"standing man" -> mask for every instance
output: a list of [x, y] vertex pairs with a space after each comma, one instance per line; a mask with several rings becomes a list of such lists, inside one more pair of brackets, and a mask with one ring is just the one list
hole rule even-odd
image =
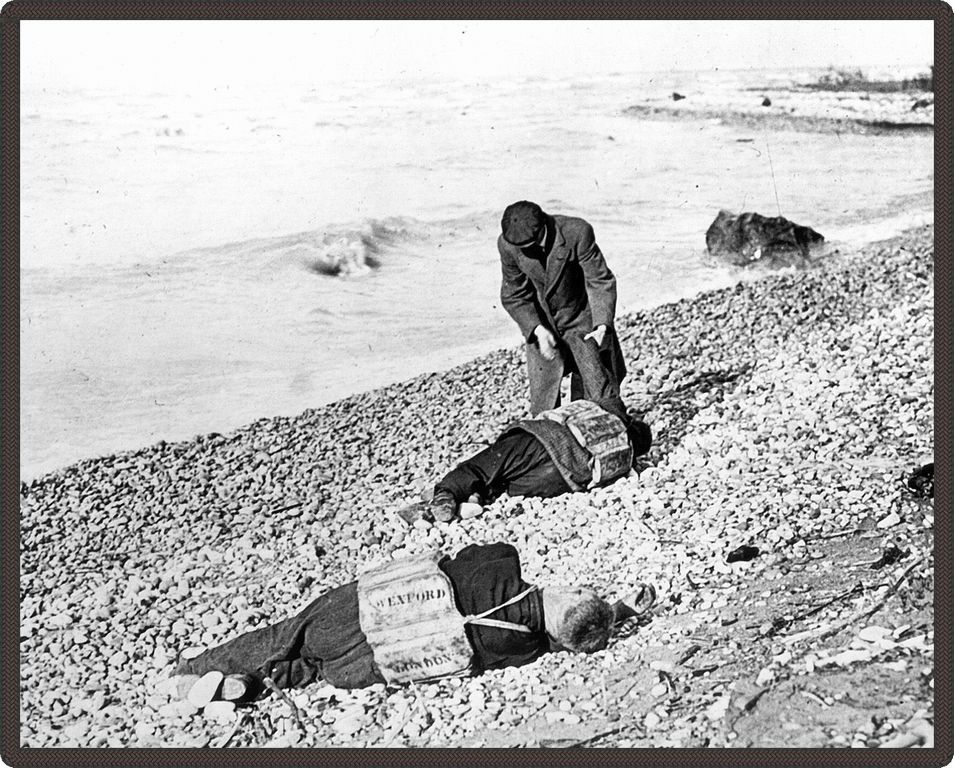
[[518, 325], [525, 339], [530, 387], [530, 408], [532, 416], [560, 405], [560, 384], [565, 373], [571, 373], [571, 399], [583, 398], [594, 401], [619, 399], [621, 382], [626, 373], [621, 348], [613, 327], [616, 301], [616, 282], [596, 242], [592, 226], [581, 218], [546, 214], [535, 202], [520, 201], [507, 206], [502, 217], [502, 233], [497, 242], [502, 268], [501, 300], [504, 307]]

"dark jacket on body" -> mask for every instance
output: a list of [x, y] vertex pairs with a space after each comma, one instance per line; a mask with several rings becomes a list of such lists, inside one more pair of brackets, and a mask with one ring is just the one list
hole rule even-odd
[[[320, 679], [338, 688], [358, 688], [385, 682], [374, 661], [372, 649], [359, 625], [356, 581], [322, 594], [293, 617], [243, 634], [192, 659], [181, 661], [176, 673], [202, 674], [217, 669], [225, 674], [247, 673], [260, 683], [264, 676], [271, 676], [280, 688], [300, 687]], [[476, 614], [499, 605], [530, 586], [522, 580], [518, 552], [511, 544], [496, 543], [488, 545], [469, 545], [452, 557], [445, 557], [438, 564], [452, 582], [458, 610], [465, 614]], [[466, 634], [473, 649], [472, 670], [476, 675], [485, 670], [527, 664], [550, 649], [544, 623], [542, 597], [539, 591], [534, 591], [515, 604], [497, 611], [491, 618], [522, 624], [534, 631], [526, 633], [485, 626], [466, 625]]]

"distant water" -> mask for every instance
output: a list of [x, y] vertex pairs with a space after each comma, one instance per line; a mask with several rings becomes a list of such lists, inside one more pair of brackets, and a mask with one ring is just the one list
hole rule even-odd
[[739, 280], [739, 275], [706, 259], [703, 234], [720, 207], [775, 214], [778, 199], [784, 215], [838, 240], [866, 210], [891, 211], [895, 201], [933, 187], [931, 137], [817, 136], [805, 133], [773, 134], [770, 155], [759, 133], [705, 122], [643, 122], [621, 113], [648, 93], [807, 81], [813, 73], [691, 72], [602, 75], [575, 81], [423, 82], [412, 87], [362, 83], [318, 90], [308, 84], [254, 91], [241, 87], [198, 93], [113, 92], [104, 90], [23, 92], [21, 99], [21, 477], [28, 478], [79, 459], [237, 426], [264, 416], [288, 415], [425, 371], [443, 369], [520, 339], [515, 326], [499, 305], [499, 268], [495, 244], [502, 207], [516, 199], [534, 199], [547, 210], [586, 217], [619, 281], [619, 312], [661, 304]]

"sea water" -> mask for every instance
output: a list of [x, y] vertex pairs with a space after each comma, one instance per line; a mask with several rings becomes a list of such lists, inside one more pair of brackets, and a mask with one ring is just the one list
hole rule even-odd
[[932, 139], [778, 132], [770, 136], [712, 121], [641, 121], [623, 112], [649, 94], [789, 82], [811, 74], [746, 72], [616, 73], [569, 80], [370, 82], [315, 86], [303, 79], [273, 86], [151, 92], [148, 82], [128, 91], [40, 89], [21, 93], [20, 414], [21, 477], [27, 478], [82, 458], [233, 428], [266, 416], [288, 415], [426, 371], [445, 369], [489, 350], [520, 343], [519, 331], [500, 305], [496, 240], [502, 208], [516, 199], [535, 199], [546, 211], [582, 216], [590, 222], [619, 286], [618, 312], [653, 306], [737, 281], [741, 274], [706, 257], [704, 232], [720, 208], [782, 215], [815, 228], [836, 242], [861, 221], [933, 189]]

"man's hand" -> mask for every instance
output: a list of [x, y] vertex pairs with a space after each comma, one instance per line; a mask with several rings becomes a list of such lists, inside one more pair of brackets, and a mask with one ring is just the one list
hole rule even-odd
[[633, 593], [615, 603], [613, 607], [615, 615], [613, 624], [618, 624], [630, 618], [639, 616], [651, 609], [656, 602], [656, 591], [652, 585], [644, 583], [638, 583], [637, 588]]
[[538, 324], [533, 332], [542, 356], [546, 360], [552, 360], [556, 357], [557, 349], [557, 343], [555, 338], [551, 332], [541, 324]]
[[603, 342], [607, 329], [606, 325], [598, 325], [593, 331], [583, 336], [584, 340], [593, 339], [597, 344], [597, 346], [601, 346]]

